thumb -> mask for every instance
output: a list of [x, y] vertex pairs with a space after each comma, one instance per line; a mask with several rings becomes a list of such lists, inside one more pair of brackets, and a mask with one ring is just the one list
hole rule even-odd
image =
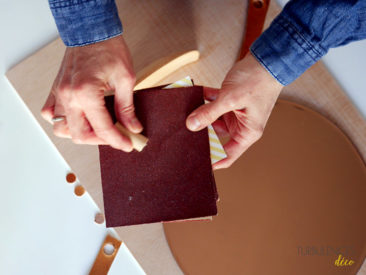
[[219, 98], [214, 101], [203, 105], [198, 108], [189, 115], [186, 121], [186, 125], [189, 130], [194, 131], [198, 131], [206, 127], [211, 124], [224, 114], [230, 111], [230, 108]]
[[130, 87], [126, 85], [121, 86], [116, 86], [115, 91], [115, 112], [118, 120], [130, 131], [134, 133], [140, 133], [143, 128], [136, 116], [133, 101], [133, 86]]
[[51, 92], [48, 97], [46, 101], [46, 102], [42, 108], [41, 113], [41, 114], [44, 119], [52, 124], [52, 119], [54, 115], [55, 103], [55, 97], [53, 93]]

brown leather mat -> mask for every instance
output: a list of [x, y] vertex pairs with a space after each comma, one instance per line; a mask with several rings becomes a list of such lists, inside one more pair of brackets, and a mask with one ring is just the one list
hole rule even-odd
[[[314, 111], [296, 104], [281, 100], [276, 105], [262, 139], [253, 146], [230, 168], [215, 173], [220, 199], [218, 204], [219, 212], [212, 222], [185, 222], [164, 224], [165, 233], [173, 253], [182, 270], [187, 274], [248, 274], [252, 275], [277, 274], [286, 275], [299, 274], [355, 274], [360, 267], [366, 254], [366, 168], [360, 156], [348, 138], [332, 123]], [[340, 253], [345, 259], [355, 261], [351, 266], [334, 266]]]

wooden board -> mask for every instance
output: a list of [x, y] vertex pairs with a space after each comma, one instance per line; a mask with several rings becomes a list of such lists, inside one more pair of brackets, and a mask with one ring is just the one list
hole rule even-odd
[[[220, 87], [222, 80], [235, 61], [240, 49], [244, 27], [246, 8], [246, 1], [233, 0], [227, 1], [171, 1], [167, 0], [151, 1], [131, 1], [123, 0], [117, 2], [125, 31], [124, 36], [130, 48], [133, 57], [135, 70], [139, 71], [158, 59], [197, 48], [201, 53], [200, 61], [189, 65], [166, 78], [160, 84], [170, 83], [189, 75], [194, 79], [196, 84], [215, 87]], [[52, 127], [41, 118], [40, 110], [46, 99], [62, 59], [65, 47], [59, 38], [17, 65], [6, 74], [8, 78], [60, 152], [76, 173], [83, 184], [99, 206], [103, 210], [98, 153], [96, 147], [84, 145], [74, 145], [69, 141], [52, 136]], [[360, 152], [363, 158], [366, 159], [366, 124], [364, 120], [320, 61], [296, 81], [284, 89], [281, 96], [317, 110], [333, 121], [349, 136]], [[180, 270], [171, 254], [160, 224], [116, 228], [119, 234], [148, 274], [179, 274]], [[280, 10], [272, 0], [266, 26]]]

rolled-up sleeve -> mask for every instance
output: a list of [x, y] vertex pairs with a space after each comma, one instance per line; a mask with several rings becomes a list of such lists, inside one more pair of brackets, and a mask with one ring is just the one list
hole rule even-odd
[[362, 0], [358, 1], [347, 0], [293, 0], [288, 3], [280, 14], [275, 19], [270, 26], [251, 46], [250, 51], [265, 68], [283, 85], [288, 85], [303, 73], [307, 69], [311, 66], [327, 53], [330, 48], [344, 45], [350, 42], [366, 38], [366, 1]]
[[71, 47], [87, 45], [111, 38], [121, 34], [123, 30], [121, 22], [119, 18], [117, 8], [114, 0], [49, 0], [49, 4], [57, 26], [61, 38], [66, 46]]

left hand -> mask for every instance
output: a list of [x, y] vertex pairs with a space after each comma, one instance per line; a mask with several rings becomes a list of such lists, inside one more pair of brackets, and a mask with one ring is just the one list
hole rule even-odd
[[[43, 117], [53, 125], [54, 134], [60, 137], [71, 138], [75, 143], [90, 144], [107, 144], [117, 149], [129, 152], [133, 149], [130, 139], [121, 133], [113, 123], [112, 119], [105, 105], [104, 96], [106, 91], [115, 90], [115, 112], [118, 119], [130, 132], [137, 133], [142, 132], [142, 126], [135, 114], [133, 100], [133, 89], [135, 82], [135, 75], [133, 71], [132, 60], [127, 46], [122, 35], [107, 40], [84, 46], [67, 48], [58, 74], [55, 80], [47, 100], [41, 112]], [[56, 116], [64, 117], [63, 121], [52, 122], [52, 118]]]
[[219, 136], [229, 135], [230, 139], [224, 146], [227, 156], [227, 158], [215, 163], [213, 169], [227, 168], [236, 160], [255, 142], [261, 137], [270, 114], [283, 86], [249, 53], [245, 58], [234, 65], [227, 75], [222, 85], [222, 89], [204, 88], [205, 97], [213, 102], [201, 106], [189, 115], [186, 122], [187, 128], [193, 131], [198, 131], [212, 124], [215, 130]]

